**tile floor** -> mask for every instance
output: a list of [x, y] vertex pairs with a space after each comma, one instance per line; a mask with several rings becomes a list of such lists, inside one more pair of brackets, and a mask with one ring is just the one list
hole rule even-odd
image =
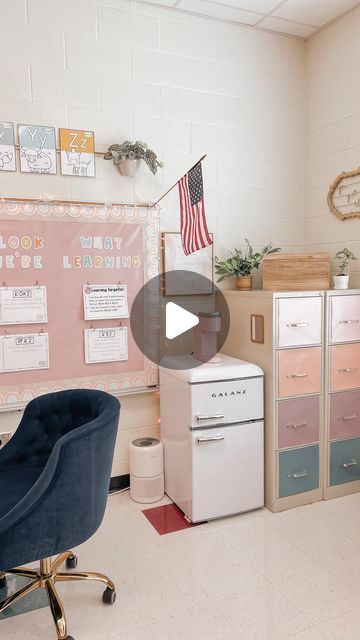
[[[117, 584], [117, 602], [112, 608], [101, 603], [102, 587], [93, 583], [61, 584], [59, 588], [67, 613], [70, 634], [77, 640], [206, 640], [355, 640], [360, 637], [360, 494], [320, 503], [277, 514], [262, 510], [205, 524], [174, 533], [160, 536], [141, 512], [142, 506], [132, 502], [127, 494], [109, 496], [107, 513], [102, 527], [93, 538], [76, 550], [79, 557], [79, 568], [107, 572]], [[0, 638], [6, 640], [55, 640], [49, 610], [43, 609], [0, 621]]]

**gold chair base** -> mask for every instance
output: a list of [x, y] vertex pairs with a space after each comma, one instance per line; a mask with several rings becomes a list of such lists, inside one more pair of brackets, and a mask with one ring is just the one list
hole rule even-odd
[[62, 573], [58, 571], [67, 559], [75, 555], [71, 551], [60, 554], [52, 563], [51, 557], [40, 561], [40, 571], [34, 571], [21, 567], [4, 572], [0, 572], [0, 579], [4, 578], [7, 574], [21, 576], [33, 580], [17, 592], [9, 596], [4, 600], [0, 602], [0, 614], [9, 607], [39, 588], [45, 588], [56, 629], [58, 640], [64, 640], [68, 638], [67, 625], [65, 614], [63, 607], [55, 586], [56, 582], [87, 580], [94, 580], [104, 583], [111, 591], [115, 593], [115, 585], [108, 577], [100, 573], [88, 572], [77, 573], [77, 572]]

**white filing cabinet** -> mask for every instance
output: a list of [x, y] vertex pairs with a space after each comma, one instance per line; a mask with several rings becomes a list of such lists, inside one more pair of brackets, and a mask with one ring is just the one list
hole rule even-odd
[[167, 367], [160, 367], [161, 411], [161, 435], [164, 446], [165, 470], [165, 491], [193, 523], [249, 510], [264, 506], [264, 434], [263, 371], [257, 366], [222, 354], [220, 364], [202, 364], [193, 368], [195, 360], [190, 356], [178, 356], [167, 360]]

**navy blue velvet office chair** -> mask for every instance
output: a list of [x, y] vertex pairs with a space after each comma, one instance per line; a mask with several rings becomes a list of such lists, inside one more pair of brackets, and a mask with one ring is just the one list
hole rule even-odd
[[[32, 581], [19, 591], [0, 602], [0, 613], [36, 589], [45, 588], [56, 628], [58, 640], [74, 640], [68, 634], [64, 610], [56, 590], [56, 582], [79, 580], [97, 580], [107, 585], [102, 600], [109, 605], [115, 602], [115, 584], [103, 574], [58, 572], [65, 562], [68, 569], [76, 568], [77, 558], [69, 549], [84, 542], [94, 534], [101, 524], [105, 510], [120, 409], [119, 401], [109, 394], [94, 390], [80, 389], [47, 394], [31, 401], [27, 406], [20, 424], [13, 437], [0, 452], [0, 580], [5, 587], [7, 573], [27, 577]], [[17, 566], [40, 560], [40, 571], [33, 571]], [[54, 562], [50, 557], [58, 554]]]

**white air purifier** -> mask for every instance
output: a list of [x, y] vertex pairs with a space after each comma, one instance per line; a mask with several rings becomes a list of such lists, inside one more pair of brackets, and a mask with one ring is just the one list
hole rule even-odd
[[130, 496], [135, 502], [142, 503], [151, 503], [159, 501], [164, 495], [164, 474], [163, 445], [158, 439], [145, 437], [136, 439], [129, 445], [130, 479]]

